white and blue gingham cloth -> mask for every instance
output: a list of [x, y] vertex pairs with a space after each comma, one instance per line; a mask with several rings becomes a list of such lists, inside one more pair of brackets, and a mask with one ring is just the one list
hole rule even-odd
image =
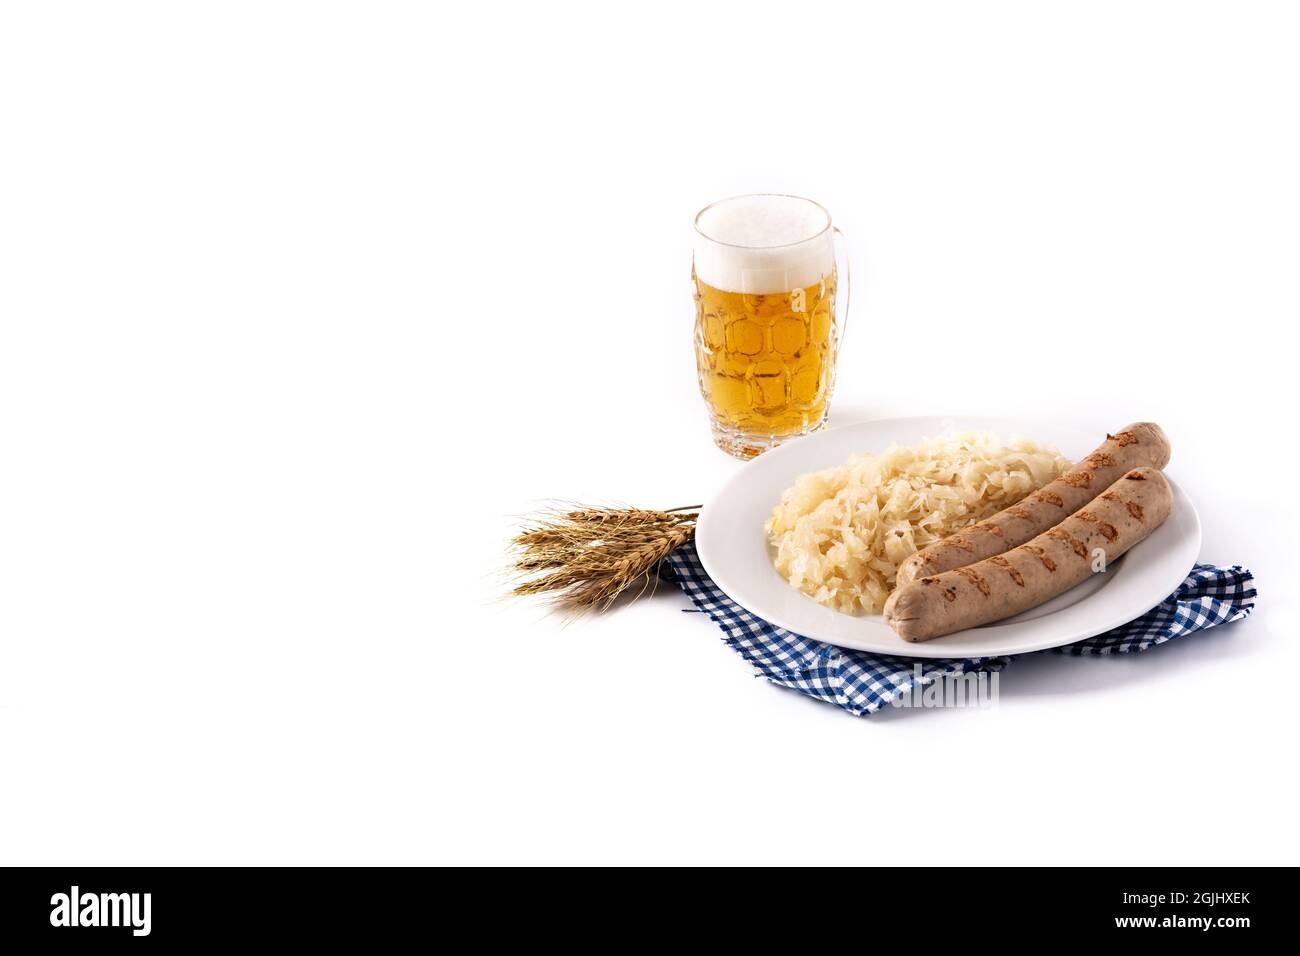
[[[722, 630], [725, 642], [774, 683], [836, 705], [857, 716], [870, 714], [913, 690], [919, 664], [920, 686], [925, 687], [938, 679], [973, 672], [1001, 671], [1013, 658], [953, 659], [916, 659], [849, 650], [803, 637], [764, 621], [737, 605], [714, 584], [701, 565], [692, 542], [673, 552], [666, 560], [671, 576], [699, 610], [707, 614]], [[1174, 640], [1187, 634], [1246, 618], [1253, 608], [1256, 596], [1252, 572], [1238, 565], [1226, 568], [1197, 564], [1176, 592], [1147, 614], [1123, 626], [1053, 651], [1078, 656], [1136, 652]]]

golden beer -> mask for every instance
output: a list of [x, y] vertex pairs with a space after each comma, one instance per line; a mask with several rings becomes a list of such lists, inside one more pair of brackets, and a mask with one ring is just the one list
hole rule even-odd
[[825, 418], [834, 376], [836, 339], [835, 308], [836, 275], [834, 271], [816, 284], [785, 292], [751, 294], [715, 289], [693, 273], [696, 308], [695, 343], [700, 390], [711, 411], [716, 427], [736, 434], [778, 439], [807, 433], [821, 425]]
[[780, 195], [753, 195], [724, 200], [705, 208], [697, 217], [692, 276], [696, 310], [694, 339], [699, 386], [709, 410], [715, 444], [732, 455], [748, 459], [788, 438], [812, 432], [825, 423], [834, 382], [836, 355], [847, 298], [847, 274], [844, 306], [837, 312], [836, 232], [825, 209], [809, 200]]

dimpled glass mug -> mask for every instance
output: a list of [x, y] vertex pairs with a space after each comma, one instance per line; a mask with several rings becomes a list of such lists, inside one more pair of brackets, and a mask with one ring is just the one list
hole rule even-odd
[[[836, 252], [843, 239], [826, 209], [813, 201], [792, 196], [759, 194], [724, 199], [703, 209], [696, 217], [692, 274], [696, 307], [695, 346], [699, 385], [708, 408], [716, 445], [735, 457], [750, 458], [789, 439], [815, 431], [825, 424], [834, 385], [837, 352], [848, 310], [849, 284], [847, 257], [842, 271], [836, 266]], [[843, 306], [837, 311], [840, 274], [843, 278]]]

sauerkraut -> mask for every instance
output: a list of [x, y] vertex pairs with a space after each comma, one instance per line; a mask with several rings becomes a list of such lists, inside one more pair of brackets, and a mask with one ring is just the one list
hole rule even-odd
[[1054, 449], [1019, 437], [1002, 446], [990, 433], [972, 432], [926, 440], [914, 447], [892, 446], [881, 453], [854, 456], [847, 464], [802, 476], [783, 494], [765, 527], [775, 553], [774, 566], [795, 588], [824, 605], [849, 613], [879, 613], [892, 590], [899, 564], [916, 551], [964, 527], [1006, 508], [1058, 477], [1072, 464]]

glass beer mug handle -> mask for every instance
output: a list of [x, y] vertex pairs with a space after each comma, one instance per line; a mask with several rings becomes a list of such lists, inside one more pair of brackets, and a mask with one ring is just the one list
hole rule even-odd
[[[836, 325], [837, 323], [836, 354], [842, 345], [849, 315], [851, 292], [851, 283], [848, 242], [843, 232], [837, 227], [833, 227], [837, 262], [836, 268], [843, 277], [843, 305], [841, 310], [837, 305]], [[843, 261], [842, 271], [838, 259]]]

